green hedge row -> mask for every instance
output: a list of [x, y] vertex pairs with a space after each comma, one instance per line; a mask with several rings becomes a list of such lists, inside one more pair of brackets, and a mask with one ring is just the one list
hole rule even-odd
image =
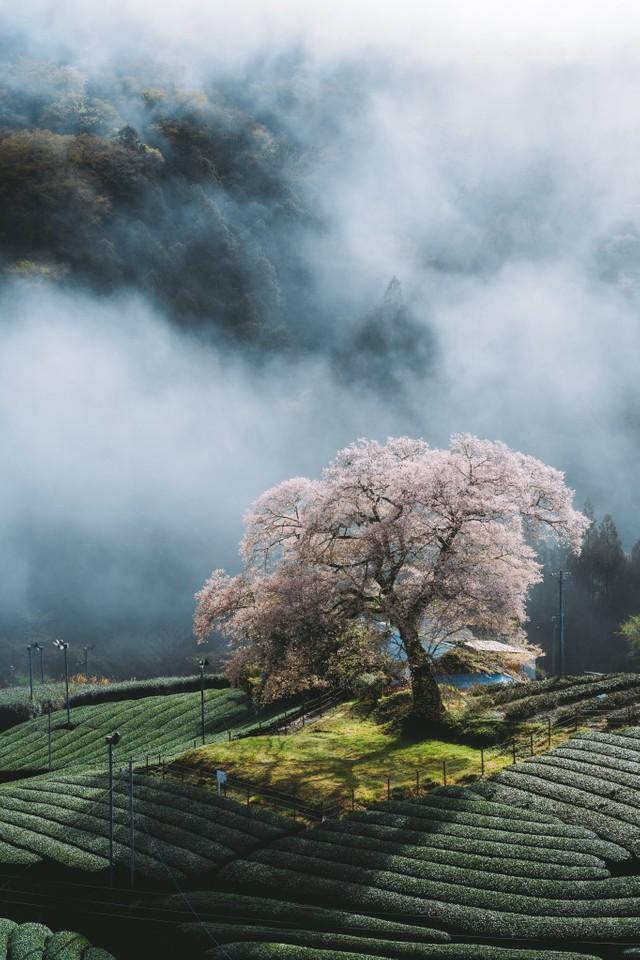
[[[262, 810], [209, 796], [197, 788], [165, 783], [136, 775], [134, 779], [136, 866], [142, 875], [167, 880], [167, 866], [179, 877], [194, 877], [210, 871], [223, 861], [300, 828], [291, 821]], [[107, 868], [109, 810], [107, 780], [104, 774], [85, 774], [67, 778], [49, 775], [0, 786], [0, 863], [32, 863], [47, 859], [83, 871], [101, 871]], [[129, 827], [128, 796], [124, 786], [115, 781], [114, 851], [116, 863], [127, 864], [129, 856]]]
[[376, 850], [433, 864], [464, 868], [494, 874], [525, 878], [581, 880], [591, 880], [610, 876], [602, 861], [594, 859], [594, 864], [571, 866], [564, 864], [551, 864], [545, 861], [523, 860], [505, 856], [496, 857], [425, 845], [417, 845], [401, 840], [391, 830], [384, 834], [380, 828], [365, 829], [356, 833], [343, 831], [343, 823], [326, 823], [313, 831], [312, 838], [315, 843], [334, 843], [343, 847], [370, 850], [375, 845]]
[[527, 697], [505, 705], [504, 714], [505, 718], [510, 721], [519, 721], [531, 718], [542, 713], [547, 713], [568, 704], [573, 704], [574, 708], [569, 714], [575, 713], [575, 705], [582, 700], [589, 701], [601, 694], [609, 694], [615, 691], [630, 688], [636, 688], [640, 699], [640, 674], [621, 674], [595, 680], [587, 685], [581, 684], [572, 685], [562, 689], [552, 690], [538, 694], [534, 693]]
[[563, 678], [553, 677], [542, 680], [533, 680], [515, 684], [506, 684], [502, 683], [476, 687], [472, 693], [476, 696], [489, 696], [494, 704], [501, 705], [544, 693], [558, 691], [581, 686], [587, 688], [589, 685], [603, 678], [584, 676], [573, 676]]
[[105, 951], [91, 946], [88, 940], [80, 934], [69, 931], [52, 932], [48, 927], [38, 923], [30, 923], [18, 924], [11, 920], [0, 919], [0, 960], [113, 960], [112, 955]]
[[[428, 842], [441, 841], [449, 842], [453, 838], [466, 842], [469, 848], [479, 852], [495, 850], [496, 854], [504, 854], [517, 858], [527, 858], [559, 863], [578, 864], [587, 862], [584, 856], [593, 856], [610, 859], [625, 859], [626, 852], [611, 844], [596, 838], [580, 841], [574, 838], [545, 837], [514, 833], [455, 824], [440, 823], [437, 830], [428, 832]], [[425, 830], [424, 818], [407, 815], [396, 814], [391, 811], [371, 810], [354, 814], [350, 819], [362, 819], [369, 823], [377, 823], [393, 827], [400, 827], [419, 832]]]
[[315, 880], [320, 878], [369, 886], [388, 891], [462, 908], [470, 907], [499, 913], [549, 917], [560, 916], [595, 918], [615, 916], [640, 918], [640, 897], [602, 899], [596, 892], [587, 900], [570, 899], [570, 885], [562, 885], [563, 895], [562, 899], [510, 892], [507, 898], [502, 892], [491, 889], [474, 887], [460, 876], [454, 881], [428, 879], [403, 872], [401, 865], [384, 864], [384, 857], [369, 868], [357, 865], [351, 860], [338, 862], [272, 848], [256, 851], [254, 860], [269, 866], [302, 874]]
[[[432, 850], [457, 851], [466, 855], [471, 854], [498, 859], [505, 858], [514, 858], [521, 861], [531, 861], [537, 864], [550, 864], [599, 868], [603, 866], [602, 858], [586, 852], [578, 852], [554, 851], [551, 857], [548, 850], [541, 852], [531, 847], [520, 847], [516, 848], [512, 845], [483, 840], [458, 837], [450, 834], [444, 836], [418, 828], [412, 830], [405, 827], [394, 825], [393, 818], [389, 817], [387, 823], [370, 820], [353, 821], [349, 820], [342, 821], [347, 829], [364, 836], [389, 840], [393, 842], [405, 842]], [[340, 829], [340, 822], [332, 823], [332, 828]], [[629, 853], [622, 851], [627, 857]]]
[[[64, 723], [64, 714], [57, 714], [52, 731], [52, 768], [104, 766], [106, 759], [105, 735], [117, 729], [122, 739], [116, 751], [116, 757], [141, 759], [146, 755], [157, 761], [158, 754], [170, 756], [192, 746], [194, 741], [200, 742], [201, 730], [200, 696], [196, 693], [181, 693], [135, 700], [130, 700], [75, 708], [72, 713], [73, 729], [68, 729]], [[27, 722], [0, 734], [0, 770], [45, 769], [48, 762], [48, 718], [43, 716]], [[225, 737], [227, 728], [246, 721], [253, 713], [252, 704], [241, 690], [207, 690], [205, 694], [205, 730], [208, 738]]]
[[[213, 960], [371, 960], [372, 954], [359, 952], [346, 952], [342, 950], [326, 949], [279, 943], [244, 942], [228, 943], [208, 951], [207, 956]], [[516, 950], [488, 946], [464, 945], [457, 944], [449, 946], [423, 947], [414, 957], [429, 960], [599, 960], [591, 955], [545, 951]], [[392, 960], [407, 955], [387, 951], [385, 946], [385, 952], [372, 955], [380, 960]], [[379, 951], [384, 949], [381, 943]]]
[[[511, 898], [501, 897], [501, 909], [490, 909], [397, 891], [381, 885], [376, 872], [370, 874], [370, 883], [357, 882], [343, 872], [340, 879], [316, 874], [312, 875], [282, 867], [277, 867], [257, 861], [237, 861], [223, 868], [218, 877], [227, 889], [236, 889], [242, 892], [272, 890], [287, 898], [321, 905], [388, 914], [434, 926], [482, 937], [542, 938], [552, 940], [567, 938], [602, 940], [640, 938], [640, 918], [637, 911], [631, 916], [570, 916], [566, 902], [558, 902], [556, 914], [521, 914], [503, 909], [511, 902]], [[403, 891], [401, 876], [394, 880]]]
[[[142, 697], [200, 690], [201, 679], [199, 675], [184, 677], [162, 677], [143, 680], [134, 680], [105, 684], [72, 684], [70, 690], [70, 705], [77, 706], [134, 699]], [[34, 686], [34, 699], [30, 699], [28, 686], [0, 688], [0, 732], [45, 712], [50, 704], [53, 710], [62, 710], [66, 703], [65, 683], [48, 682], [43, 685], [35, 681]], [[205, 688], [210, 689], [221, 689], [230, 687], [228, 679], [222, 674], [205, 674]]]
[[604, 880], [596, 884], [592, 879], [580, 880], [564, 876], [553, 878], [526, 877], [504, 873], [493, 873], [489, 864], [485, 869], [473, 869], [470, 865], [456, 866], [436, 864], [405, 856], [400, 852], [383, 851], [379, 849], [351, 848], [347, 849], [340, 843], [320, 842], [303, 836], [280, 839], [270, 846], [270, 851], [283, 851], [295, 856], [312, 857], [337, 863], [347, 862], [356, 866], [389, 871], [405, 876], [505, 893], [559, 899], [640, 896], [640, 881], [635, 883], [636, 878], [624, 878], [632, 881], [624, 886], [617, 877], [610, 887]]
[[620, 812], [628, 815], [628, 808], [615, 809], [615, 804], [597, 800], [592, 793], [542, 778], [524, 774], [515, 770], [502, 772], [493, 782], [479, 783], [472, 788], [485, 797], [500, 797], [522, 807], [527, 807], [534, 804], [539, 809], [567, 820], [583, 824], [615, 845], [619, 852], [617, 856], [607, 858], [617, 861], [627, 860], [636, 848], [637, 833], [631, 823], [620, 818]]
[[511, 837], [529, 834], [539, 838], [544, 838], [546, 845], [567, 849], [584, 849], [584, 840], [594, 840], [593, 835], [578, 827], [565, 825], [561, 823], [538, 820], [531, 821], [522, 817], [512, 817], [509, 812], [500, 817], [489, 815], [481, 811], [481, 800], [476, 810], [470, 803], [466, 810], [447, 809], [442, 801], [434, 803], [427, 798], [416, 801], [393, 801], [375, 804], [371, 808], [394, 814], [422, 818], [432, 824], [453, 823], [490, 831], [491, 836], [507, 833]]
[[[189, 904], [196, 909], [199, 916], [208, 919], [234, 919], [262, 924], [274, 922], [281, 925], [291, 925], [308, 930], [340, 932], [375, 936], [382, 940], [408, 940], [417, 943], [446, 942], [450, 940], [449, 935], [439, 930], [341, 910], [306, 905], [287, 901], [212, 890], [190, 892], [188, 896]], [[165, 899], [162, 907], [192, 919], [193, 911], [185, 905], [184, 896], [177, 894]]]

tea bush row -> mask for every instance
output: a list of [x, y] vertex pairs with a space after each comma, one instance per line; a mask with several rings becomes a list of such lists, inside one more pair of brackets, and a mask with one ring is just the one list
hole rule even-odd
[[69, 931], [52, 932], [49, 928], [39, 923], [27, 923], [19, 924], [11, 920], [0, 919], [0, 960], [113, 960], [112, 955], [106, 951], [91, 946], [88, 940], [80, 934]]
[[[201, 738], [201, 715], [200, 696], [196, 693], [183, 693], [75, 708], [72, 715], [73, 728], [69, 729], [59, 719], [52, 730], [52, 768], [57, 769], [70, 766], [103, 766], [106, 759], [105, 736], [116, 729], [122, 738], [116, 756], [140, 759], [149, 754], [156, 761], [158, 754], [168, 755], [182, 751]], [[48, 717], [39, 717], [0, 734], [0, 770], [45, 769], [48, 763]], [[226, 736], [226, 729], [252, 718], [252, 706], [247, 696], [240, 690], [207, 690], [205, 694], [205, 731], [209, 739]]]
[[[199, 675], [184, 677], [163, 677], [141, 680], [130, 680], [116, 683], [72, 684], [70, 688], [70, 707], [139, 698], [143, 697], [200, 690], [201, 679]], [[34, 698], [30, 698], [28, 686], [0, 688], [0, 732], [45, 712], [49, 706], [55, 711], [66, 708], [66, 692], [64, 682], [48, 682], [41, 684], [35, 680], [34, 685]], [[205, 678], [205, 689], [220, 689], [229, 687], [229, 680], [223, 674], [207, 674]]]

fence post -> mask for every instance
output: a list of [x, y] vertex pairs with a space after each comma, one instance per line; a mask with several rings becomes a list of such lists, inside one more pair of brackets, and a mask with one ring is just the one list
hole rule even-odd
[[442, 763], [443, 769], [443, 785], [447, 787], [447, 763], [446, 759], [443, 759]]
[[534, 735], [532, 731], [530, 734], [530, 752], [531, 756], [534, 756]]
[[513, 764], [516, 764], [517, 752], [516, 741], [517, 740], [513, 739], [512, 744], [512, 755], [513, 761], [512, 759]]
[[576, 711], [574, 718], [574, 732], [576, 732], [578, 727], [578, 712]]
[[484, 777], [485, 769], [485, 765], [484, 748], [482, 747], [480, 748], [481, 760], [481, 777]]
[[231, 731], [232, 730], [228, 729], [228, 739], [230, 743], [232, 739]]
[[548, 748], [551, 748], [551, 735], [552, 728], [551, 717], [547, 717], [547, 738]]
[[351, 807], [352, 813], [355, 809], [355, 792], [354, 788], [351, 788]]
[[387, 800], [390, 800], [390, 778], [388, 775], [387, 780]]

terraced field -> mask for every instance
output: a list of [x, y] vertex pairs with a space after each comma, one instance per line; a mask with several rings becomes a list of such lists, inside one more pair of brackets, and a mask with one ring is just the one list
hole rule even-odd
[[[275, 889], [287, 901], [399, 918], [476, 939], [524, 937], [549, 944], [565, 941], [640, 941], [640, 875], [613, 876], [612, 872], [628, 872], [640, 850], [640, 729], [631, 729], [621, 734], [587, 733], [555, 750], [503, 771], [495, 778], [464, 788], [440, 788], [417, 800], [391, 801], [301, 833], [280, 838], [245, 858], [228, 863], [218, 874], [218, 887], [263, 897]], [[257, 951], [246, 956], [281, 956]], [[247, 932], [246, 941], [265, 939]]]
[[[60, 713], [53, 716], [52, 751], [52, 769], [104, 766], [106, 757], [105, 736], [117, 729], [122, 738], [118, 751], [121, 756], [141, 761], [148, 755], [157, 761], [158, 755], [171, 756], [200, 741], [201, 733], [200, 691], [75, 707], [72, 713], [72, 730], [66, 727], [64, 714]], [[48, 762], [48, 717], [42, 716], [23, 723], [0, 734], [0, 770], [46, 769]], [[241, 690], [205, 690], [205, 732], [208, 740], [226, 736], [227, 728], [251, 727], [255, 721], [251, 701]]]
[[[294, 822], [255, 808], [216, 798], [201, 789], [136, 775], [134, 781], [135, 862], [137, 875], [170, 884], [177, 879], [194, 878], [207, 874], [226, 861], [298, 829]], [[0, 868], [13, 865], [34, 866], [43, 862], [53, 862], [68, 868], [96, 873], [108, 869], [109, 804], [107, 779], [104, 774], [77, 773], [62, 776], [50, 775], [23, 780], [0, 786]], [[128, 789], [120, 782], [114, 791], [115, 814], [114, 855], [116, 866], [126, 867], [129, 861], [129, 834]]]
[[[199, 675], [184, 677], [164, 677], [142, 680], [133, 680], [111, 683], [79, 683], [70, 680], [70, 706], [76, 706], [166, 694], [200, 690], [201, 680]], [[65, 683], [48, 681], [43, 684], [35, 681], [32, 699], [28, 687], [24, 685], [0, 689], [0, 730], [4, 730], [40, 714], [50, 708], [55, 712], [66, 707], [65, 695]], [[221, 674], [205, 674], [205, 688], [229, 688], [229, 681]]]
[[618, 713], [621, 719], [629, 721], [640, 714], [640, 673], [623, 673], [603, 676], [585, 676], [562, 678], [554, 678], [505, 687], [501, 686], [476, 690], [475, 696], [493, 705], [508, 722], [515, 722], [551, 716], [557, 721], [596, 712]]
[[112, 954], [92, 946], [86, 938], [77, 933], [66, 931], [54, 933], [47, 927], [38, 923], [28, 923], [18, 924], [11, 920], [0, 919], [0, 960], [113, 960]]
[[[291, 902], [219, 892], [201, 892], [188, 895], [190, 903], [198, 915], [213, 918], [201, 923], [186, 923], [180, 929], [180, 933], [211, 958], [258, 958], [264, 960], [299, 957], [303, 960], [336, 960], [347, 957], [358, 958], [438, 958], [444, 960], [578, 960], [578, 954], [500, 949], [488, 946], [452, 944], [450, 935], [440, 930], [341, 910], [299, 905]], [[184, 909], [182, 897], [174, 897], [164, 902], [168, 910]], [[580, 953], [581, 960], [594, 960]]]

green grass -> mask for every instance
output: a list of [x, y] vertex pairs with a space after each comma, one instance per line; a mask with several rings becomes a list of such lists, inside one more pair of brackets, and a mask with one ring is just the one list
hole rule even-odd
[[256, 736], [230, 744], [221, 742], [190, 751], [179, 762], [191, 766], [196, 773], [220, 767], [232, 775], [295, 794], [310, 803], [343, 798], [354, 790], [357, 802], [366, 804], [387, 796], [387, 777], [389, 777], [392, 791], [415, 786], [417, 773], [422, 784], [429, 780], [441, 783], [443, 778], [443, 760], [447, 761], [447, 780], [452, 782], [470, 774], [480, 774], [479, 751], [463, 745], [432, 740], [415, 743], [357, 713], [352, 702], [335, 709], [323, 719], [290, 735]]
[[28, 923], [18, 924], [11, 920], [0, 919], [0, 960], [113, 960], [112, 955], [103, 950], [91, 946], [88, 940], [80, 934], [69, 931], [52, 932], [49, 928], [39, 923]]
[[[142, 762], [147, 755], [156, 762], [159, 754], [169, 757], [191, 745], [201, 734], [200, 692], [169, 694], [73, 708], [71, 730], [66, 727], [64, 714], [53, 715], [52, 754], [52, 769], [72, 767], [103, 767], [106, 761], [105, 736], [117, 729], [122, 738], [116, 754], [124, 760], [130, 757]], [[40, 716], [0, 734], [0, 770], [46, 769], [48, 762], [48, 717]], [[207, 737], [226, 736], [226, 730], [253, 723], [253, 708], [246, 694], [239, 690], [212, 690], [205, 690], [205, 729]]]

